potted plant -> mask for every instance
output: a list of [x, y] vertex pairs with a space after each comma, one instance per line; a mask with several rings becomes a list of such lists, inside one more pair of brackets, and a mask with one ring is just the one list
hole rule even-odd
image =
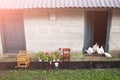
[[61, 53], [58, 52], [60, 51], [56, 51], [54, 52], [56, 60], [58, 62], [59, 62], [61, 57]]
[[57, 62], [54, 63], [56, 69], [58, 69], [59, 65], [59, 63]]
[[35, 56], [36, 60], [38, 60], [40, 62], [42, 62], [44, 60], [45, 54], [45, 53], [41, 51], [37, 53], [36, 54], [36, 58]]
[[55, 55], [54, 60], [55, 58], [54, 65], [56, 69], [59, 67], [59, 62], [61, 57], [61, 53], [59, 51], [55, 51], [53, 54]]
[[48, 61], [50, 64], [51, 66], [54, 59], [55, 55], [54, 56], [53, 52], [52, 52], [48, 54], [47, 57]]

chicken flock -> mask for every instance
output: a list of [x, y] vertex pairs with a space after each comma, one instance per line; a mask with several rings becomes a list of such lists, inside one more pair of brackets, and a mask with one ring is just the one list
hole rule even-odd
[[101, 55], [105, 55], [107, 57], [112, 57], [109, 53], [104, 51], [103, 46], [99, 47], [100, 46], [96, 43], [93, 47], [89, 47], [87, 50], [84, 50], [88, 53], [86, 54], [92, 55], [90, 54], [96, 53]]

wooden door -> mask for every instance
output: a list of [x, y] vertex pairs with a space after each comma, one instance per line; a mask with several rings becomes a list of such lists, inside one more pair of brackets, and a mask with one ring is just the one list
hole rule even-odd
[[6, 53], [11, 53], [18, 52], [20, 50], [25, 50], [26, 49], [25, 42], [24, 29], [23, 25], [24, 27], [23, 20], [23, 16], [19, 13], [6, 13], [8, 14], [4, 14], [3, 17], [3, 21], [4, 27], [3, 25], [4, 32], [5, 50]]

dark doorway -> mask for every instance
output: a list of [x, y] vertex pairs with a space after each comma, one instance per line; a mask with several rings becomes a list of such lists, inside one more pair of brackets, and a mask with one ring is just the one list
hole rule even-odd
[[84, 50], [87, 49], [89, 48], [87, 47], [91, 47], [96, 43], [98, 43], [99, 46], [103, 46], [105, 49], [106, 43], [107, 34], [108, 20], [108, 12], [106, 11], [88, 11], [86, 12], [85, 21], [85, 28], [84, 43]]
[[3, 23], [3, 27], [4, 39], [4, 49], [5, 53], [15, 53], [19, 51], [20, 50], [25, 50], [26, 48], [25, 40], [24, 31], [23, 17], [22, 14], [18, 13], [4, 13], [2, 16]]

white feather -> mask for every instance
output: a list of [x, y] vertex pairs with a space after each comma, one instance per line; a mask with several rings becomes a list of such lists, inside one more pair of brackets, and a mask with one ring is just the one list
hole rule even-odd
[[98, 45], [97, 47], [97, 52], [98, 54], [102, 54], [100, 49]]
[[89, 47], [88, 50], [84, 50], [88, 53], [86, 54], [90, 54], [94, 53], [94, 52], [93, 48]]
[[97, 45], [98, 47], [97, 42], [94, 46], [93, 44], [93, 50], [96, 51], [97, 51]]
[[100, 48], [101, 53], [104, 54], [104, 50], [102, 45]]
[[106, 52], [103, 54], [107, 57], [112, 57], [109, 53]]

